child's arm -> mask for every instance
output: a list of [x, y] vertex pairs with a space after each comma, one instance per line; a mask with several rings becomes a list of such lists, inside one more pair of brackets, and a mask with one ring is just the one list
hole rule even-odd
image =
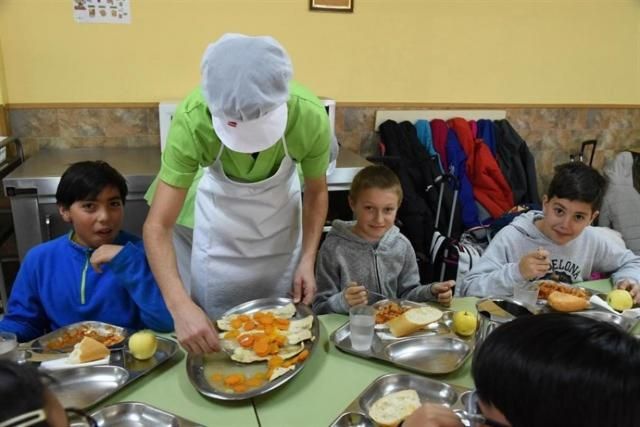
[[523, 275], [519, 265], [521, 258], [513, 262], [509, 257], [513, 255], [510, 248], [514, 246], [503, 240], [504, 233], [498, 233], [478, 262], [465, 276], [462, 283], [457, 284], [461, 287], [459, 292], [460, 296], [470, 296], [485, 297], [490, 295], [497, 296], [509, 296], [513, 294], [513, 284], [527, 280]]
[[419, 272], [415, 252], [410, 243], [406, 240], [405, 259], [403, 267], [398, 278], [398, 285], [397, 296], [406, 299], [414, 301], [436, 301], [441, 304], [446, 306], [450, 305], [452, 294], [451, 288], [455, 285], [454, 281], [438, 283], [434, 283], [423, 285], [419, 285], [420, 281]]
[[338, 313], [345, 314], [349, 312], [349, 306], [341, 289], [341, 285], [339, 272], [340, 268], [339, 265], [323, 244], [318, 254], [316, 265], [316, 274], [317, 292], [316, 297], [313, 303], [313, 309], [316, 314]]
[[136, 304], [140, 311], [141, 320], [145, 327], [161, 332], [168, 332], [173, 330], [173, 320], [166, 306], [159, 288], [153, 276], [146, 258], [142, 244], [142, 240], [135, 243], [127, 242], [113, 258], [110, 263], [111, 270]]
[[5, 313], [6, 313], [0, 323], [0, 330], [15, 333], [19, 342], [27, 342], [44, 334], [49, 324], [47, 316], [43, 309], [38, 288], [37, 278], [39, 273], [36, 270], [38, 263], [31, 252], [25, 258], [20, 268], [12, 289]]
[[599, 246], [600, 250], [594, 255], [594, 270], [606, 272], [612, 271], [611, 280], [615, 287], [629, 290], [636, 304], [640, 303], [640, 256], [635, 255], [632, 251], [610, 241], [599, 235]]

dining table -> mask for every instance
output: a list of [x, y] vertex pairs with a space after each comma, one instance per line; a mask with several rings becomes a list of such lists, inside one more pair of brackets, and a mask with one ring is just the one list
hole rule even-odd
[[[331, 334], [348, 321], [348, 316], [340, 314], [318, 315], [320, 330], [314, 350], [301, 371], [288, 382], [266, 394], [239, 402], [215, 400], [199, 394], [190, 382], [186, 368], [186, 354], [181, 350], [170, 360], [119, 391], [94, 409], [120, 402], [130, 401], [143, 402], [205, 426], [272, 427], [301, 426], [329, 426], [358, 395], [377, 378], [388, 373], [408, 373], [422, 375], [379, 360], [362, 358], [342, 351], [331, 342]], [[464, 388], [474, 388], [471, 373], [471, 356], [461, 367], [452, 373], [441, 375], [429, 375], [430, 378]], [[449, 309], [456, 311], [463, 310], [476, 313], [476, 297], [454, 297]], [[581, 285], [598, 292], [605, 293], [611, 290], [611, 283], [608, 279], [582, 283]]]

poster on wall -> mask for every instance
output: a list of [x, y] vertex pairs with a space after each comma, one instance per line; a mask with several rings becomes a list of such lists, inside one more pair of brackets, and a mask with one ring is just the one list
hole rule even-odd
[[130, 0], [72, 0], [74, 17], [75, 21], [79, 23], [101, 23], [124, 24], [130, 24], [131, 15], [130, 14]]

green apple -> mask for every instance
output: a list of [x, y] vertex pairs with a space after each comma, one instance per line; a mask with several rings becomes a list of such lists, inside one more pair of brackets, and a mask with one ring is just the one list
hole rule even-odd
[[462, 336], [468, 336], [472, 335], [475, 331], [477, 327], [477, 316], [472, 313], [468, 311], [458, 311], [454, 313], [452, 320], [453, 320], [453, 331]]
[[627, 290], [619, 289], [615, 289], [608, 294], [607, 298], [607, 302], [612, 308], [616, 310], [621, 311], [632, 308], [633, 304], [633, 299], [631, 295]]
[[157, 347], [157, 339], [154, 333], [148, 330], [143, 330], [138, 332], [137, 332], [130, 336], [128, 346], [129, 346], [129, 350], [133, 357], [139, 360], [146, 360], [151, 358], [155, 354]]

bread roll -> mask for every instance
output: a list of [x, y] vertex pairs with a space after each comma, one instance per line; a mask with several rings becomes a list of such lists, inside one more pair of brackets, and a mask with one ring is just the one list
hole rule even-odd
[[586, 299], [573, 295], [557, 291], [555, 291], [548, 295], [547, 300], [550, 306], [554, 309], [561, 312], [571, 312], [583, 310], [588, 307], [588, 302]]
[[109, 349], [102, 343], [90, 337], [84, 337], [81, 342], [75, 345], [73, 350], [68, 359], [69, 363], [78, 364], [102, 359], [108, 356], [110, 353]]
[[422, 328], [428, 324], [439, 320], [443, 315], [442, 311], [432, 307], [425, 307], [414, 308], [409, 310], [397, 317], [387, 322], [390, 331], [394, 337], [402, 337], [410, 334]]
[[396, 426], [422, 405], [416, 391], [412, 389], [408, 389], [389, 394], [375, 401], [371, 407], [368, 415], [378, 424], [382, 426]]

